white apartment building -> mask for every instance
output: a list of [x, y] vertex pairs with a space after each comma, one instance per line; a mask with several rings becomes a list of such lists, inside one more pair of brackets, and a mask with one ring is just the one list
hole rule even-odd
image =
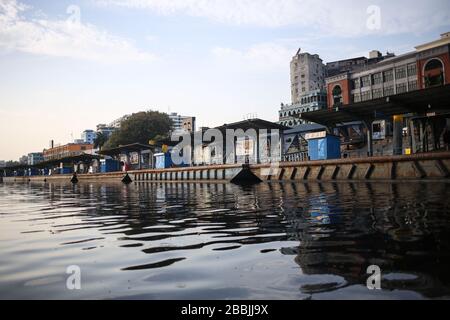
[[195, 119], [197, 118], [190, 116], [183, 116], [176, 113], [171, 113], [168, 115], [173, 124], [173, 128], [172, 126], [174, 132], [183, 131], [187, 131], [194, 132], [195, 130]]
[[43, 153], [41, 152], [36, 152], [32, 153], [29, 153], [28, 156], [27, 164], [30, 165], [35, 165], [39, 163], [44, 161]]
[[94, 140], [96, 139], [97, 135], [97, 133], [93, 130], [88, 129], [88, 130], [83, 131], [82, 135], [81, 133], [81, 138], [82, 142], [90, 144], [94, 144]]

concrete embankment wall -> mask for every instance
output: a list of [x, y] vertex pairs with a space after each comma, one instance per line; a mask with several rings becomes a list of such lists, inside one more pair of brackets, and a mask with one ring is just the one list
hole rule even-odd
[[252, 171], [263, 181], [297, 180], [316, 181], [351, 180], [405, 180], [412, 179], [416, 180], [425, 179], [448, 179], [450, 176], [450, 152], [443, 152], [441, 153], [418, 154], [406, 156], [391, 156], [351, 159], [342, 159], [336, 160], [281, 163], [277, 166], [260, 165], [252, 166]]
[[[142, 182], [149, 181], [185, 181], [194, 182], [198, 181], [223, 182], [235, 181], [240, 183], [240, 176], [244, 180], [252, 176], [258, 178], [262, 181], [286, 181], [293, 180], [308, 181], [373, 180], [446, 179], [450, 179], [450, 152], [419, 154], [407, 156], [397, 156], [331, 160], [324, 161], [290, 162], [268, 165], [222, 165], [198, 167], [178, 168], [159, 170], [150, 170], [132, 171], [128, 173], [132, 181]], [[53, 176], [14, 177], [4, 177], [3, 182], [54, 181], [69, 182], [73, 175], [55, 175]], [[81, 174], [77, 176], [79, 182], [95, 181], [99, 182], [120, 181], [125, 177], [123, 172], [102, 174]]]

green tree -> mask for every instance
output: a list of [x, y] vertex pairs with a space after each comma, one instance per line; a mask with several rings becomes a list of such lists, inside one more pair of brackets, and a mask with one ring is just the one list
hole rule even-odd
[[112, 134], [104, 146], [104, 149], [108, 149], [116, 147], [120, 145], [124, 145], [136, 143], [148, 144], [149, 141], [159, 136], [168, 136], [172, 126], [172, 122], [167, 114], [154, 111], [148, 111], [146, 112], [140, 112], [132, 115], [121, 123], [121, 128], [112, 133]]
[[102, 149], [102, 148], [106, 143], [108, 140], [108, 136], [101, 132], [98, 132], [97, 135], [96, 139], [94, 141], [94, 148], [97, 148]]

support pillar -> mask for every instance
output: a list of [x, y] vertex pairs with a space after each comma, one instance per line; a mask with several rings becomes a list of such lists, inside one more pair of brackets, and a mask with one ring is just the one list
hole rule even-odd
[[374, 121], [365, 120], [364, 123], [367, 129], [367, 155], [368, 157], [372, 157], [373, 155], [373, 133], [372, 122]]
[[394, 117], [393, 115], [393, 155], [402, 155], [403, 153], [403, 116], [399, 115], [395, 115]]

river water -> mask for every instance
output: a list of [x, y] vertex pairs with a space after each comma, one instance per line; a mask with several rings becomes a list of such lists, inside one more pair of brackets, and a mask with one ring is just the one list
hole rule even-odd
[[[263, 183], [249, 188], [228, 184], [183, 184], [137, 183], [126, 186], [121, 184], [98, 184], [0, 183], [0, 299], [22, 298], [27, 299], [387, 299], [450, 299], [450, 189], [448, 183], [436, 182], [421, 183], [415, 182], [381, 183]], [[381, 271], [381, 290], [369, 290], [367, 267], [377, 265]], [[69, 290], [80, 279], [81, 290]]]

